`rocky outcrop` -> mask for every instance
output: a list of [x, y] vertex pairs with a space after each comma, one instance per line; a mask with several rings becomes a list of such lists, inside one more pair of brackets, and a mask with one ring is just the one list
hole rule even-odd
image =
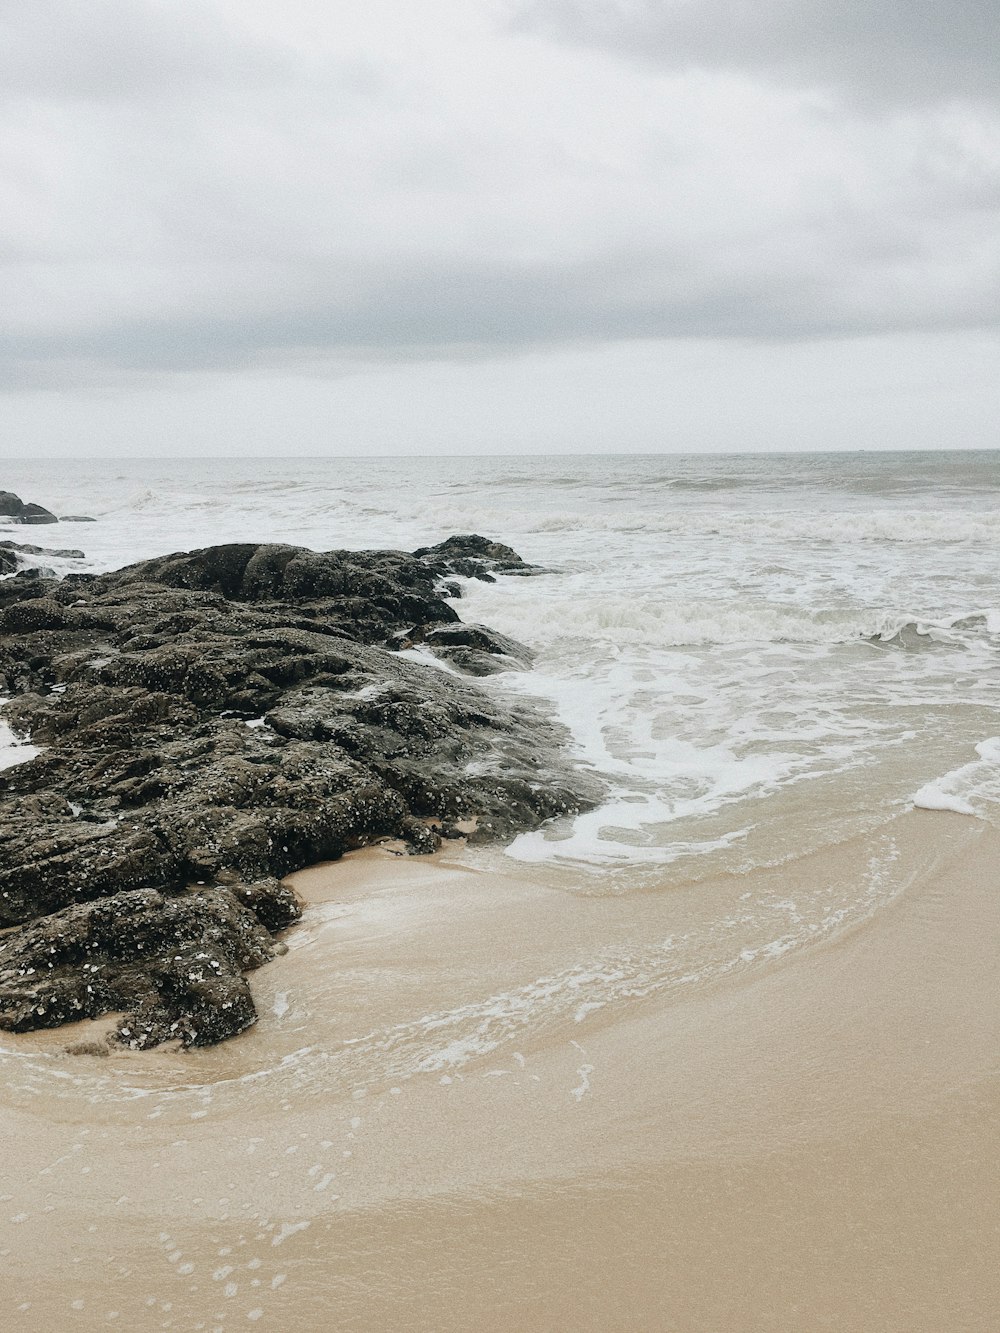
[[14, 493], [0, 490], [0, 520], [13, 523], [34, 525], [54, 523], [59, 521], [56, 515], [42, 506], [34, 503], [25, 503]]
[[44, 558], [67, 559], [84, 559], [84, 552], [74, 549], [62, 549], [41, 547], [31, 544], [2, 540], [0, 544], [0, 575], [12, 574], [20, 571], [32, 577], [55, 577], [55, 571], [44, 563]]
[[273, 880], [260, 884], [239, 884], [168, 896], [151, 889], [127, 890], [45, 916], [0, 942], [0, 990], [3, 1026], [17, 1033], [127, 1009], [118, 1031], [131, 1047], [142, 1048], [175, 1038], [187, 1045], [212, 1044], [246, 1029], [257, 1017], [244, 972], [269, 961], [276, 952], [272, 934], [297, 920], [301, 911], [290, 890]]
[[92, 517], [80, 515], [58, 516], [39, 504], [22, 501], [20, 497], [11, 492], [0, 490], [0, 523], [35, 525], [41, 525], [62, 522], [95, 522]]
[[511, 669], [522, 669], [530, 666], [534, 656], [527, 647], [482, 625], [459, 622], [416, 628], [406, 641], [408, 646], [422, 644], [430, 647], [437, 656], [453, 664], [461, 671], [471, 675], [484, 676]]
[[505, 837], [592, 802], [599, 793], [562, 755], [562, 730], [538, 708], [485, 691], [466, 675], [526, 665], [529, 650], [480, 626], [462, 625], [452, 604], [455, 574], [483, 578], [529, 569], [510, 548], [467, 536], [418, 552], [313, 552], [290, 546], [242, 543], [167, 556], [99, 577], [71, 575], [58, 582], [16, 575], [0, 583], [0, 694], [11, 697], [3, 719], [42, 750], [34, 760], [0, 773], [0, 929], [0, 1026], [17, 1030], [120, 1010], [119, 1039], [143, 1047], [171, 1036], [192, 1045], [240, 1032], [255, 1017], [242, 973], [271, 957], [273, 934], [291, 924], [295, 905], [276, 880], [290, 871], [386, 836], [425, 852], [474, 818], [477, 838]]
[[529, 565], [510, 547], [474, 534], [451, 537], [433, 547], [420, 548], [413, 554], [420, 559], [443, 562], [453, 573], [492, 582], [498, 573], [524, 575], [541, 572], [537, 566]]

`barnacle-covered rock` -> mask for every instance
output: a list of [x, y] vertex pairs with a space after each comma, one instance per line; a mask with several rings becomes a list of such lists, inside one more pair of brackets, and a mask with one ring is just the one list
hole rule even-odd
[[[461, 537], [418, 552], [317, 552], [274, 544], [234, 544], [162, 557], [106, 575], [0, 580], [0, 694], [10, 696], [3, 720], [39, 748], [37, 758], [0, 772], [0, 930], [0, 1027], [23, 1030], [124, 1009], [121, 1038], [142, 1047], [173, 1037], [189, 1045], [219, 1040], [247, 1027], [256, 1017], [243, 973], [270, 958], [271, 936], [296, 920], [298, 907], [281, 876], [380, 838], [399, 839], [415, 853], [429, 852], [462, 821], [475, 819], [477, 838], [505, 837], [591, 803], [599, 793], [562, 754], [563, 730], [538, 707], [485, 690], [468, 676], [528, 665], [529, 650], [481, 626], [462, 625], [447, 597], [457, 590], [450, 578], [531, 572], [511, 549], [478, 537]], [[408, 651], [415, 645], [450, 662], [444, 671]]]

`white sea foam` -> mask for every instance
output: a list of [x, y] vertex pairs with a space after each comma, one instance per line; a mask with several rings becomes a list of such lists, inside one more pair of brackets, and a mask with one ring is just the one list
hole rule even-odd
[[391, 655], [426, 666], [454, 675], [462, 675], [452, 664], [437, 656], [423, 647], [414, 647], [397, 651]]
[[733, 597], [681, 598], [657, 593], [640, 594], [600, 589], [589, 572], [572, 580], [572, 596], [553, 598], [551, 585], [508, 586], [497, 593], [466, 583], [464, 611], [493, 615], [510, 632], [528, 633], [535, 647], [570, 639], [638, 649], [775, 643], [834, 645], [867, 642], [890, 644], [906, 636], [912, 646], [952, 643], [971, 645], [978, 635], [1000, 635], [1000, 611], [977, 608], [959, 610], [940, 616], [927, 616], [903, 607], [818, 606], [788, 601], [770, 601], [741, 594]]
[[912, 797], [913, 805], [921, 809], [947, 811], [988, 819], [1000, 815], [1000, 737], [991, 737], [974, 745], [978, 760], [967, 763], [922, 786]]
[[975, 815], [975, 809], [966, 799], [957, 793], [948, 789], [956, 775], [951, 774], [938, 781], [925, 784], [912, 798], [914, 806], [921, 809], [953, 812], [966, 815]]
[[[0, 715], [0, 770], [7, 769], [29, 761], [40, 753], [39, 749], [23, 738], [16, 736], [4, 719]], [[9, 700], [0, 697], [0, 711]]]

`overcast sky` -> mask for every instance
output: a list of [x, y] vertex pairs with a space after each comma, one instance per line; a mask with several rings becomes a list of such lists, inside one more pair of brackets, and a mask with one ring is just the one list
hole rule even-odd
[[0, 406], [6, 455], [441, 453], [997, 446], [1000, 415], [1000, 21], [995, 0], [340, 0], [0, 0]]

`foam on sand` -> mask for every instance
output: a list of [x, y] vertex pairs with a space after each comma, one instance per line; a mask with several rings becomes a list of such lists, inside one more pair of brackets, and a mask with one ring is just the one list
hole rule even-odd
[[975, 749], [980, 758], [953, 770], [921, 787], [912, 797], [913, 805], [920, 809], [952, 812], [986, 819], [995, 814], [1000, 803], [1000, 737], [992, 737], [976, 744]]

